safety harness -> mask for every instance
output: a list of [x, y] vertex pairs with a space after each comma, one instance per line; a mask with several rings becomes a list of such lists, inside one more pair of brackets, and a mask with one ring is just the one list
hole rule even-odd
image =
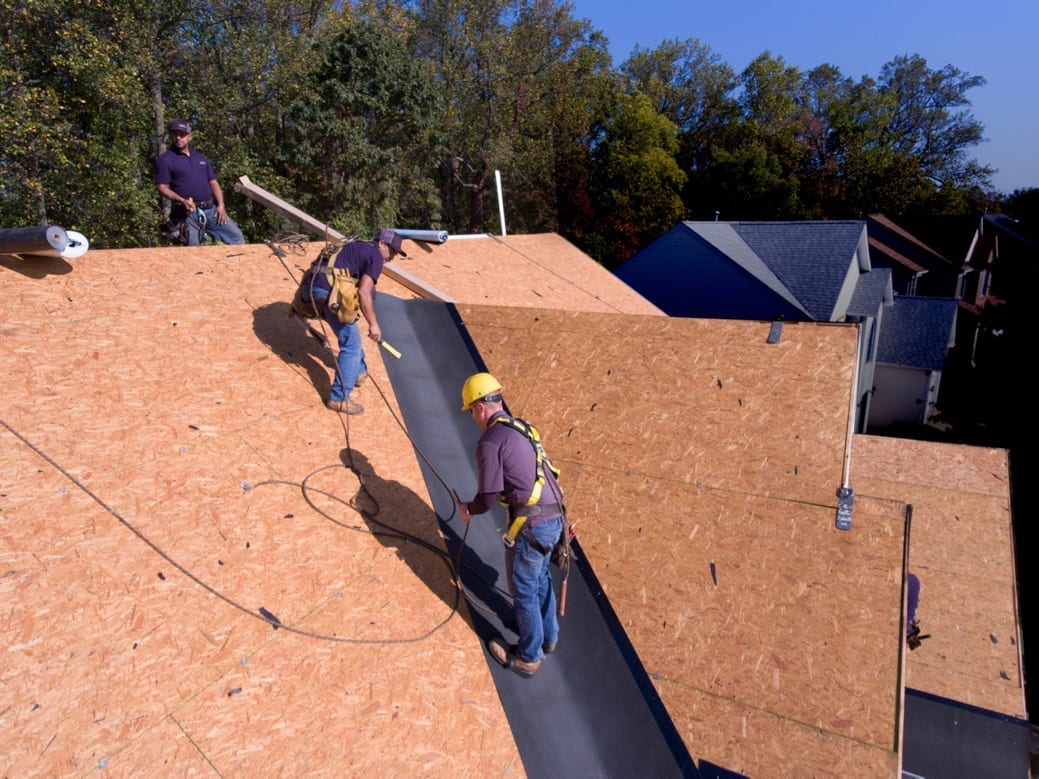
[[557, 504], [538, 504], [546, 481], [545, 468], [558, 478], [560, 471], [552, 464], [541, 442], [540, 434], [534, 426], [523, 420], [502, 414], [492, 420], [492, 424], [501, 423], [525, 435], [533, 446], [536, 457], [536, 480], [524, 506], [511, 506], [499, 495], [498, 501], [508, 508], [510, 524], [502, 540], [508, 546], [512, 546], [530, 517], [558, 513], [564, 522], [561, 537], [551, 549], [545, 548], [538, 543], [528, 534], [527, 541], [543, 554], [551, 554], [551, 562], [559, 568], [562, 573], [556, 613], [560, 616], [565, 616], [568, 582], [572, 552], [570, 543], [573, 533], [560, 492], [556, 492]]
[[502, 415], [492, 419], [492, 424], [501, 423], [521, 433], [530, 441], [536, 455], [536, 478], [529, 497], [523, 506], [513, 506], [507, 503], [503, 496], [499, 495], [498, 501], [509, 509], [510, 524], [505, 535], [506, 543], [513, 543], [530, 517], [543, 515], [549, 512], [564, 514], [564, 508], [561, 502], [552, 504], [538, 505], [546, 480], [545, 469], [550, 470], [554, 476], [558, 477], [560, 472], [551, 462], [542, 444], [540, 435], [537, 428], [523, 420], [506, 415]]
[[527, 539], [542, 555], [552, 554], [552, 562], [562, 573], [559, 585], [559, 596], [556, 601], [556, 611], [561, 618], [566, 612], [566, 590], [570, 575], [570, 540], [574, 535], [574, 531], [567, 517], [562, 495], [555, 486], [557, 503], [538, 504], [546, 481], [543, 470], [547, 467], [554, 477], [559, 478], [559, 471], [541, 445], [541, 434], [528, 422], [504, 414], [490, 421], [492, 425], [499, 423], [525, 435], [534, 449], [536, 477], [526, 504], [522, 506], [511, 506], [499, 494], [498, 501], [509, 509], [509, 527], [502, 539], [508, 547], [513, 545], [530, 517], [557, 514], [563, 518], [563, 530], [558, 541], [551, 549], [543, 547], [528, 534]]
[[350, 273], [348, 269], [335, 267], [335, 259], [344, 244], [328, 243], [321, 251], [304, 276], [297, 290], [292, 303], [292, 310], [305, 319], [319, 319], [321, 315], [313, 299], [314, 282], [318, 274], [326, 276], [330, 287], [327, 306], [336, 313], [338, 320], [346, 325], [357, 321], [360, 312], [357, 286], [359, 279], [355, 279]]

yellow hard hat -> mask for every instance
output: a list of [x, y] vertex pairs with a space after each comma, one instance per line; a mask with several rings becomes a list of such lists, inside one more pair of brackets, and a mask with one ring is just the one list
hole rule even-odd
[[487, 396], [502, 392], [503, 387], [496, 378], [488, 373], [482, 372], [471, 375], [464, 383], [461, 392], [463, 402], [462, 411], [468, 411], [473, 404]]

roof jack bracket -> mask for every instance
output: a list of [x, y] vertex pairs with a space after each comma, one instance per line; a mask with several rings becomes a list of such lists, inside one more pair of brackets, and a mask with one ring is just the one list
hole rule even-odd
[[774, 321], [771, 325], [767, 341], [767, 343], [772, 344], [778, 343], [780, 339], [782, 331], [782, 321]]

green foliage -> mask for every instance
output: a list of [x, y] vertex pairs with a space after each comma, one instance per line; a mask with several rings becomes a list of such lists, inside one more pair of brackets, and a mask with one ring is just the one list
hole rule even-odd
[[991, 170], [970, 157], [983, 133], [966, 96], [985, 81], [950, 66], [934, 71], [917, 55], [896, 57], [874, 78], [851, 81], [830, 64], [803, 73], [764, 51], [738, 76], [698, 39], [668, 39], [652, 50], [638, 48], [614, 71], [602, 35], [558, 0], [362, 0], [346, 4], [325, 0], [129, 0], [115, 4], [92, 0], [0, 0], [0, 225], [56, 224], [83, 232], [97, 248], [156, 244], [163, 205], [152, 184], [152, 159], [165, 148], [165, 122], [184, 117], [194, 125], [196, 145], [215, 163], [229, 210], [253, 242], [292, 228], [282, 218], [234, 193], [234, 183], [242, 174], [344, 233], [367, 234], [384, 225], [495, 233], [499, 227], [495, 173], [500, 171], [509, 232], [559, 231], [608, 266], [621, 261], [684, 218], [769, 219], [858, 217], [867, 214], [971, 214], [1000, 205], [1005, 197], [991, 191]]
[[949, 179], [962, 185], [986, 183], [992, 170], [968, 163], [967, 150], [982, 140], [982, 126], [964, 106], [970, 105], [965, 93], [986, 83], [983, 78], [965, 73], [950, 65], [938, 71], [928, 69], [926, 60], [915, 55], [897, 57], [883, 67], [880, 82], [880, 93], [894, 95], [896, 108], [886, 128], [887, 142], [897, 151], [905, 156], [914, 158], [923, 174], [937, 180]]
[[279, 163], [314, 214], [346, 233], [373, 234], [378, 227], [398, 224], [402, 202], [407, 198], [436, 210], [435, 201], [430, 203], [431, 188], [408, 183], [416, 173], [412, 165], [415, 139], [429, 135], [437, 109], [437, 95], [430, 90], [421, 68], [402, 43], [371, 23], [356, 21], [330, 40], [311, 76], [309, 90], [291, 105], [286, 115], [287, 132]]
[[682, 195], [686, 214], [694, 214], [708, 209], [701, 201], [710, 201], [710, 209], [715, 206], [713, 195], [704, 192], [701, 184], [711, 163], [710, 148], [732, 130], [739, 122], [739, 106], [736, 98], [739, 82], [734, 71], [706, 46], [696, 39], [663, 41], [654, 51], [637, 47], [621, 69], [630, 82], [629, 89], [636, 89], [647, 95], [657, 109], [679, 127], [679, 150], [675, 158], [688, 178]]
[[586, 158], [572, 147], [592, 123], [595, 107], [608, 83], [608, 58], [603, 41], [591, 38], [588, 24], [571, 19], [568, 9], [548, 0], [520, 3], [491, 0], [421, 0], [415, 4], [414, 50], [429, 66], [429, 77], [442, 93], [442, 113], [437, 117], [439, 146], [432, 148], [436, 182], [442, 197], [445, 228], [458, 232], [499, 231], [495, 171], [501, 173], [510, 231], [528, 232], [559, 229], [556, 173]]
[[675, 155], [678, 150], [677, 125], [655, 110], [649, 98], [640, 92], [619, 96], [616, 112], [604, 124], [603, 135], [594, 155], [596, 204], [602, 220], [601, 232], [610, 250], [597, 258], [609, 267], [617, 265], [641, 247], [665, 232], [681, 219], [683, 207], [680, 193], [686, 177], [677, 164]]

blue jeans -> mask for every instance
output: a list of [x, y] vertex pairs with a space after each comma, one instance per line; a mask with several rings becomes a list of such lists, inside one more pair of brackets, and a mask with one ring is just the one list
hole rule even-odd
[[342, 401], [348, 399], [359, 375], [367, 371], [360, 322], [360, 318], [351, 324], [345, 324], [339, 321], [334, 311], [325, 309], [324, 317], [337, 337], [338, 343], [337, 369], [332, 383], [329, 400], [334, 401]]
[[[556, 609], [556, 597], [551, 578], [551, 550], [560, 539], [562, 531], [562, 517], [557, 517], [543, 522], [535, 527], [525, 526], [519, 534], [513, 547], [506, 547], [505, 556], [506, 569], [518, 627], [517, 656], [527, 662], [536, 662], [544, 656], [542, 644], [558, 642], [559, 624]], [[530, 543], [530, 535], [541, 546], [548, 549], [548, 553], [541, 552]]]
[[[244, 244], [244, 236], [234, 221], [229, 216], [227, 222], [221, 226], [217, 222], [215, 205], [208, 209], [199, 209], [187, 215], [189, 246], [199, 246], [205, 237], [209, 236], [226, 244]], [[200, 217], [198, 216], [201, 211], [205, 215], [204, 231]]]

